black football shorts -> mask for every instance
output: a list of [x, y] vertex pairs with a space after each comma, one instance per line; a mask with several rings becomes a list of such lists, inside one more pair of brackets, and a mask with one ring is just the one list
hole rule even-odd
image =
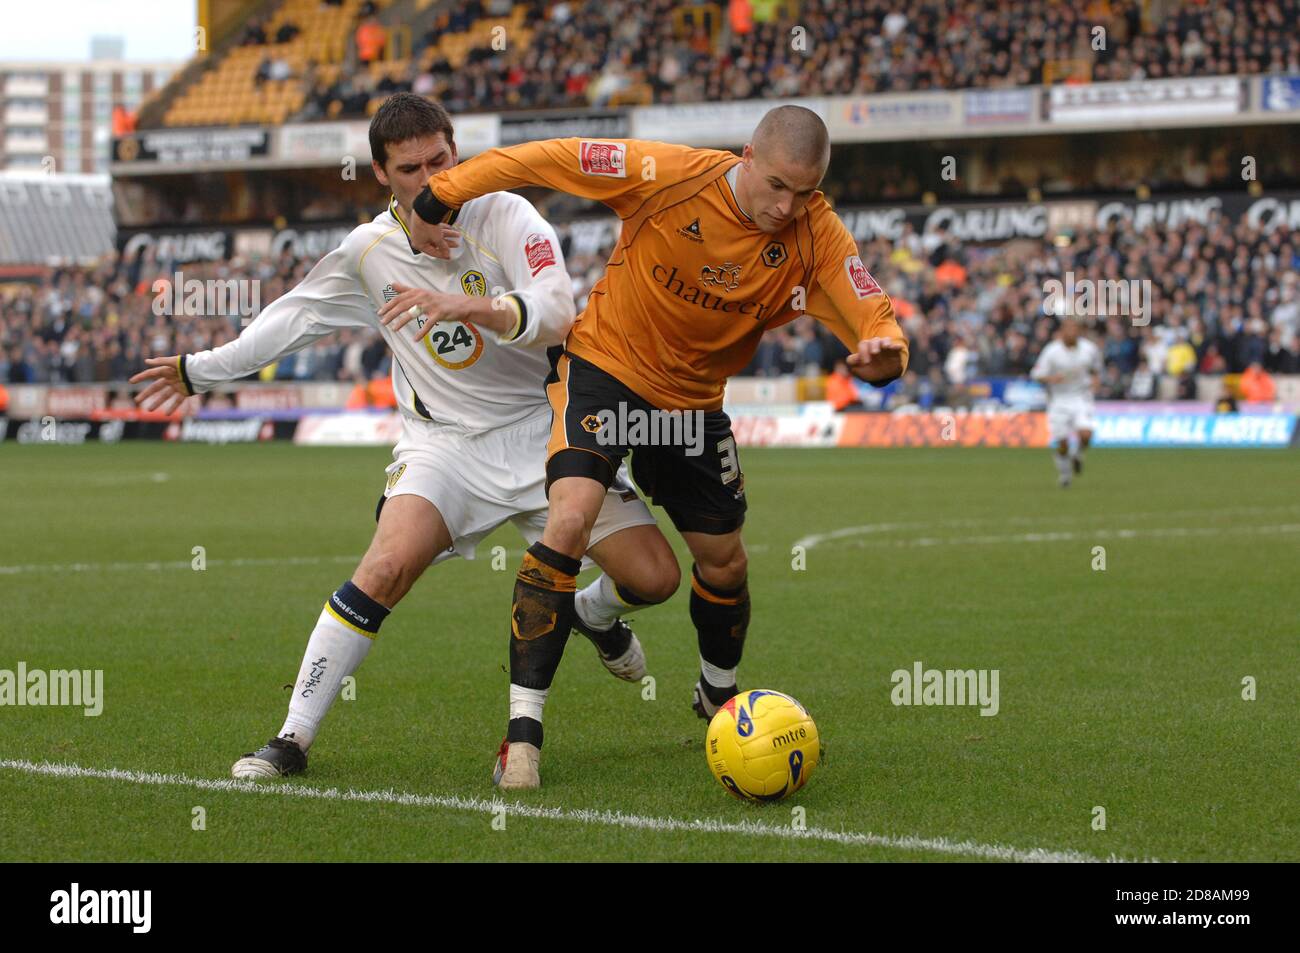
[[609, 487], [629, 452], [633, 479], [653, 504], [663, 507], [679, 531], [723, 535], [741, 528], [746, 510], [744, 481], [730, 419], [724, 411], [667, 411], [653, 406], [604, 370], [557, 347], [551, 349], [552, 369], [546, 388], [553, 415], [546, 470], [547, 488], [557, 479], [572, 476], [589, 477]]

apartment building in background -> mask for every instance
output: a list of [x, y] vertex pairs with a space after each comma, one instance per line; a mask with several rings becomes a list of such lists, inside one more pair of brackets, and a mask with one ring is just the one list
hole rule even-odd
[[52, 171], [62, 173], [106, 173], [110, 162], [113, 108], [120, 105], [133, 113], [150, 93], [161, 87], [183, 62], [124, 61], [124, 41], [118, 37], [99, 37], [92, 40], [90, 59], [62, 61], [0, 61], [0, 171]]

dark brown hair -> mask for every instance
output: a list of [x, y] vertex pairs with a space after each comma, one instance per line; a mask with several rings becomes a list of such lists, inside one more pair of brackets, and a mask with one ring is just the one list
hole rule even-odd
[[423, 136], [443, 133], [449, 148], [453, 143], [453, 128], [448, 112], [440, 105], [413, 93], [400, 92], [384, 100], [375, 113], [369, 127], [369, 141], [372, 156], [381, 166], [385, 165], [388, 157], [387, 146]]

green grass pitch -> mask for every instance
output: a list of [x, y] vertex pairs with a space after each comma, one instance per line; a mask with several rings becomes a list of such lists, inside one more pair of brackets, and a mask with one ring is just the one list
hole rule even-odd
[[[390, 617], [357, 679], [355, 700], [340, 700], [321, 728], [306, 775], [261, 792], [222, 785], [234, 760], [278, 731], [308, 634], [326, 596], [348, 576], [369, 539], [388, 452], [267, 445], [216, 447], [156, 444], [0, 448], [0, 669], [103, 669], [105, 702], [99, 718], [65, 707], [0, 707], [0, 860], [927, 860], [1085, 857], [1172, 860], [1300, 860], [1295, 738], [1300, 684], [1300, 505], [1297, 457], [1290, 451], [1094, 451], [1073, 489], [1060, 491], [1046, 450], [746, 450], [753, 617], [740, 681], [795, 694], [817, 720], [828, 754], [806, 788], [788, 801], [759, 807], [732, 801], [707, 771], [703, 725], [688, 708], [698, 664], [686, 593], [631, 618], [647, 649], [656, 697], [607, 675], [586, 640], [574, 635], [550, 697], [540, 791], [491, 805], [490, 765], [505, 724], [508, 602], [522, 543], [507, 526], [470, 560], [434, 568]], [[920, 661], [926, 668], [999, 670], [1000, 712], [984, 718], [975, 707], [899, 707], [891, 703], [891, 673]], [[126, 776], [61, 776], [32, 769], [48, 762]], [[507, 571], [494, 571], [486, 552], [497, 543], [510, 549]], [[207, 570], [191, 569], [193, 547], [205, 547]], [[1105, 571], [1094, 570], [1095, 546], [1105, 547]], [[1245, 678], [1255, 679], [1256, 699], [1242, 698]]]

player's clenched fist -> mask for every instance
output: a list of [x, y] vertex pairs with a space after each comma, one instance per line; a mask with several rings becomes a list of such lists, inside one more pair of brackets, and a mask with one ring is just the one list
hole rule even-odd
[[903, 342], [893, 338], [878, 337], [860, 341], [856, 352], [848, 355], [846, 361], [856, 376], [867, 381], [880, 380], [891, 380], [901, 374], [901, 353], [906, 346]]
[[409, 218], [408, 233], [410, 246], [420, 252], [431, 257], [446, 260], [451, 258], [451, 249], [459, 246], [459, 236], [455, 229], [444, 224], [436, 223], [432, 224], [425, 221], [417, 214], [411, 214]]
[[176, 412], [192, 394], [181, 377], [179, 355], [149, 358], [145, 362], [149, 368], [130, 378], [129, 382], [133, 384], [148, 382], [148, 386], [135, 395], [134, 401], [143, 411], [157, 411], [168, 415]]

